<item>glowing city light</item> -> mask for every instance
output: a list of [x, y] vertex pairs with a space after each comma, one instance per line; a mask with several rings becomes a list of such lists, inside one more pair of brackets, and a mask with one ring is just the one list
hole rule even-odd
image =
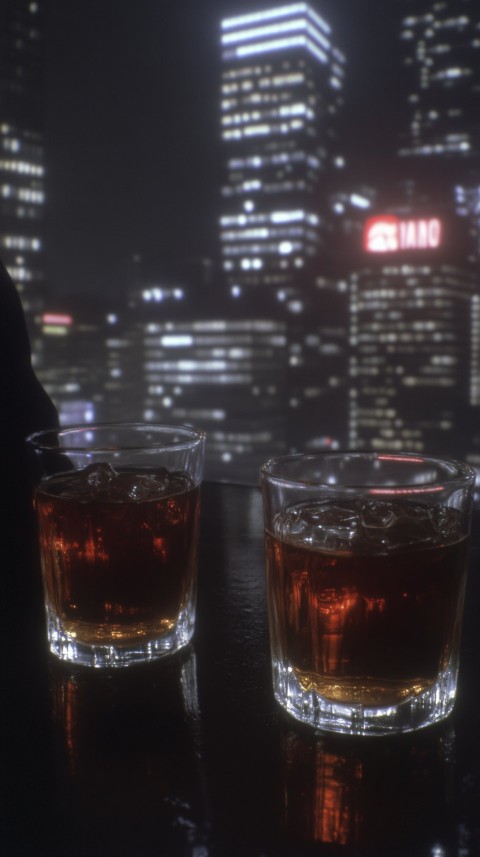
[[363, 243], [365, 251], [373, 253], [388, 253], [409, 250], [436, 249], [442, 244], [442, 222], [437, 218], [412, 219], [404, 220], [394, 215], [384, 215], [367, 219], [364, 230]]
[[42, 323], [48, 325], [72, 326], [74, 320], [70, 314], [48, 313], [44, 313], [42, 316]]
[[308, 14], [325, 33], [330, 33], [330, 27], [318, 14], [305, 3], [295, 3], [267, 10], [251, 13], [223, 20], [221, 25], [223, 30], [228, 30], [240, 26], [259, 23], [264, 21], [287, 17], [291, 15], [300, 14]]

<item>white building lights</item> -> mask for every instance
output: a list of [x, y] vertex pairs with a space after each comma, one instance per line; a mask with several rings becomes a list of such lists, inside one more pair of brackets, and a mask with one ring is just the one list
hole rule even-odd
[[[266, 11], [224, 20], [222, 26], [221, 42], [224, 60], [238, 59], [296, 48], [300, 48], [310, 53], [321, 63], [328, 64], [331, 50], [330, 27], [313, 9], [309, 4], [301, 3], [287, 5]], [[334, 70], [340, 78], [344, 70], [338, 63]], [[342, 64], [343, 58], [337, 49], [336, 54]]]
[[283, 34], [295, 32], [304, 32], [319, 42], [321, 46], [327, 50], [330, 46], [330, 42], [317, 27], [312, 26], [305, 17], [297, 17], [282, 23], [278, 22], [273, 24], [228, 32], [222, 35], [221, 39], [222, 45], [237, 44], [243, 42], [250, 42], [260, 37], [264, 42], [265, 37], [276, 36]]
[[0, 246], [5, 249], [26, 252], [32, 252], [36, 253], [41, 250], [42, 246], [41, 239], [34, 237], [27, 237], [20, 235], [5, 235], [0, 238]]
[[411, 106], [408, 142], [399, 149], [400, 156], [449, 157], [457, 155], [468, 157], [478, 151], [480, 140], [477, 120], [480, 79], [477, 0], [464, 0], [462, 5], [473, 14], [452, 15], [452, 4], [431, 2], [426, 14], [406, 16], [403, 20], [400, 36], [403, 43], [404, 62], [414, 88], [409, 94], [407, 101]]
[[[317, 47], [313, 41], [307, 37], [299, 35], [281, 39], [272, 39], [268, 41], [255, 43], [256, 44], [239, 46], [233, 53], [240, 58], [260, 54], [268, 53], [272, 51], [277, 51], [295, 47], [300, 47], [305, 48], [313, 54], [317, 59], [326, 64], [328, 58], [326, 52]], [[232, 54], [227, 53], [227, 57]]]
[[4, 172], [17, 173], [21, 175], [40, 177], [44, 177], [44, 169], [41, 165], [20, 159], [4, 159], [0, 158], [0, 171]]
[[41, 20], [35, 21], [39, 11], [39, 4], [7, 4], [2, 14], [2, 50], [2, 114], [0, 118], [0, 248], [3, 261], [10, 273], [20, 295], [34, 346], [38, 330], [35, 320], [41, 308], [42, 287], [44, 280], [43, 241], [43, 220], [46, 200], [44, 183], [45, 173], [42, 129], [34, 117], [38, 115], [38, 105], [41, 101]]
[[[473, 270], [452, 261], [447, 262], [442, 246], [444, 225], [439, 218], [418, 218], [412, 213], [410, 217], [389, 215], [367, 219], [364, 231], [364, 266], [351, 278], [350, 375], [355, 392], [350, 409], [350, 441], [356, 448], [387, 449], [393, 450], [407, 447], [415, 451], [440, 448], [454, 443], [453, 434], [458, 427], [455, 411], [457, 401], [473, 401], [477, 393], [477, 377], [471, 373], [471, 355], [464, 344], [469, 340], [471, 324], [475, 330], [475, 302], [476, 280]], [[384, 254], [392, 257], [387, 265]], [[455, 229], [450, 221], [447, 228]]]
[[184, 291], [181, 287], [170, 287], [150, 286], [142, 290], [142, 300], [147, 303], [153, 302], [155, 303], [159, 303], [167, 299], [172, 299], [179, 302], [185, 298]]
[[320, 187], [322, 177], [336, 157], [334, 121], [342, 102], [345, 57], [333, 44], [330, 26], [308, 3], [286, 3], [277, 7], [228, 18], [221, 23], [222, 79], [220, 106], [221, 135], [225, 154], [225, 179], [221, 190], [224, 203], [219, 229], [224, 268], [229, 278], [229, 285], [243, 290], [246, 286], [277, 283], [278, 287], [320, 252], [324, 219], [321, 215], [322, 198]]
[[[137, 347], [142, 348], [145, 391], [141, 413], [148, 413], [151, 420], [162, 419], [167, 409], [170, 419], [182, 422], [193, 422], [204, 427], [210, 439], [208, 466], [223, 472], [222, 465], [228, 456], [230, 477], [243, 479], [249, 467], [256, 469], [272, 448], [282, 452], [284, 432], [279, 429], [283, 421], [281, 387], [272, 383], [279, 378], [279, 368], [286, 359], [286, 339], [284, 323], [267, 319], [229, 319], [213, 317], [165, 321], [158, 314], [154, 321], [148, 320], [150, 307], [144, 318], [143, 333]], [[252, 425], [253, 410], [261, 417], [259, 426]], [[128, 353], [125, 357], [125, 367], [128, 363]]]
[[322, 18], [310, 7], [305, 3], [296, 3], [292, 4], [286, 4], [279, 7], [247, 14], [226, 19], [221, 22], [221, 27], [223, 31], [227, 31], [233, 28], [249, 25], [257, 25], [263, 22], [274, 20], [278, 21], [290, 16], [303, 15], [308, 13], [311, 18], [326, 35], [330, 34], [330, 27], [326, 21]]

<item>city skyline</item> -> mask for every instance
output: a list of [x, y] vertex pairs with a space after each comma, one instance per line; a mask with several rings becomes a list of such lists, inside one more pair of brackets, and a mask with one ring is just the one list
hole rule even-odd
[[[65, 74], [63, 101], [47, 95], [48, 115], [59, 102], [66, 109], [55, 112], [56, 131], [69, 160], [60, 159], [50, 132], [45, 135], [46, 162], [56, 170], [47, 204], [46, 257], [55, 234], [55, 267], [67, 269], [68, 287], [56, 289], [50, 275], [42, 312], [29, 312], [37, 374], [59, 408], [61, 423], [125, 419], [195, 423], [208, 432], [208, 475], [252, 480], [264, 458], [287, 451], [345, 448], [451, 452], [480, 463], [480, 438], [475, 431], [480, 394], [479, 276], [480, 193], [478, 123], [480, 25], [470, 0], [410, 0], [392, 5], [396, 13], [377, 20], [376, 38], [348, 46], [340, 16], [327, 16], [328, 1], [256, 4], [247, 11], [225, 5], [221, 20], [206, 15], [201, 25], [208, 30], [208, 63], [199, 68], [192, 43], [204, 44], [199, 19], [177, 16], [179, 52], [175, 64], [156, 49], [161, 5], [149, 1], [150, 29], [123, 6], [117, 22], [129, 45], [114, 30], [112, 51], [105, 55], [105, 40], [113, 6], [106, 0], [94, 22], [88, 40], [81, 40], [80, 9], [68, 26], [80, 37], [71, 57], [77, 81]], [[37, 82], [16, 84], [25, 42], [15, 40], [15, 23], [11, 32], [19, 60], [11, 63], [13, 92], [32, 94]], [[20, 8], [9, 1], [11, 21], [21, 20], [27, 36], [29, 16], [39, 12], [36, 0], [24, 0]], [[4, 149], [18, 144], [18, 156], [3, 168], [21, 171], [21, 125], [18, 138], [4, 130]], [[65, 52], [69, 46], [60, 16], [57, 33]], [[5, 212], [15, 185], [4, 182]], [[18, 235], [29, 220], [18, 207]], [[53, 39], [46, 82], [52, 79]], [[135, 56], [140, 69], [130, 74]], [[197, 91], [193, 105], [185, 95]], [[50, 34], [48, 15], [41, 24]]]
[[[218, 107], [220, 22], [223, 17], [238, 12], [238, 3], [216, 0], [202, 4], [201, 12], [193, 2], [166, 5], [150, 0], [138, 6], [106, 0], [98, 5], [95, 19], [84, 3], [49, 1], [45, 9], [47, 198], [46, 247], [49, 284], [54, 292], [112, 296], [128, 284], [132, 257], [139, 253], [157, 267], [159, 275], [177, 270], [185, 256], [214, 256], [217, 251], [217, 221], [220, 211], [221, 156], [219, 142], [220, 114]], [[349, 48], [345, 89], [358, 143], [358, 157], [369, 150], [369, 139], [381, 140], [389, 123], [378, 121], [378, 102], [383, 92], [367, 42], [375, 44], [379, 62], [383, 48], [378, 34], [392, 22], [378, 0], [366, 0], [360, 15], [357, 4], [344, 0], [341, 12], [332, 1], [315, 5], [334, 12], [334, 35], [342, 50]], [[382, 72], [387, 88], [393, 86], [393, 74], [388, 67]], [[262, 3], [239, 4], [244, 9], [262, 8]], [[382, 142], [377, 143], [376, 160], [382, 158]], [[385, 97], [383, 109], [391, 109], [391, 97]], [[356, 87], [349, 74], [355, 67]], [[367, 118], [358, 122], [362, 110]]]

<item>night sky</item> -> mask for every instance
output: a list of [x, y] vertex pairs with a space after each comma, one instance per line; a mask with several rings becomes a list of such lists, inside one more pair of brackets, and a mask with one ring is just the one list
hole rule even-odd
[[[219, 85], [219, 21], [223, 16], [250, 11], [253, 5], [239, 0], [48, 0], [46, 7], [46, 42], [47, 266], [49, 282], [53, 292], [111, 296], [122, 293], [129, 284], [132, 255], [140, 253], [159, 274], [177, 269], [182, 258], [214, 254], [220, 167], [218, 103]], [[396, 37], [393, 12], [398, 0], [318, 0], [315, 5], [333, 27], [333, 41], [347, 53], [347, 115], [359, 159], [368, 158], [397, 114], [395, 89], [396, 69], [390, 54]]]

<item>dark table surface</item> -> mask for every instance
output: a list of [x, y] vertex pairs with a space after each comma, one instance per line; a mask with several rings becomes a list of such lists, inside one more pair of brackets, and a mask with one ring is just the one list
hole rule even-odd
[[453, 716], [443, 724], [396, 738], [358, 738], [320, 734], [295, 722], [278, 707], [272, 696], [265, 594], [261, 497], [257, 488], [206, 483], [204, 487], [196, 633], [190, 648], [178, 657], [121, 670], [99, 671], [68, 666], [47, 653], [39, 574], [30, 528], [15, 539], [18, 548], [10, 560], [4, 554], [4, 578], [10, 581], [3, 625], [1, 803], [0, 854], [5, 857], [154, 855], [158, 857], [250, 857], [303, 857], [307, 855], [442, 857], [480, 857], [480, 582], [478, 573], [480, 546], [480, 515], [475, 512], [457, 705]]

